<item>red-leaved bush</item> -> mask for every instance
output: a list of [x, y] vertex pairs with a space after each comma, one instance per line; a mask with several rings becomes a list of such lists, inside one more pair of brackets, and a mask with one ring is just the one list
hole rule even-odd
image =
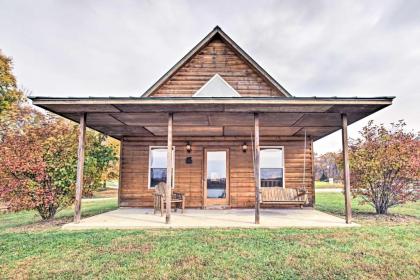
[[[9, 114], [9, 125], [0, 125], [0, 200], [6, 203], [9, 210], [14, 211], [36, 209], [43, 219], [52, 219], [59, 209], [69, 206], [74, 200], [75, 190], [78, 135], [78, 126], [60, 118], [54, 117], [49, 114], [42, 114], [32, 108], [16, 108], [16, 114]], [[103, 186], [104, 176], [108, 170], [116, 161], [116, 152], [113, 146], [107, 145], [105, 136], [92, 131], [87, 131], [85, 159], [83, 195], [88, 196], [95, 190]], [[11, 125], [13, 119], [16, 125]]]
[[375, 125], [371, 120], [365, 128], [360, 132], [361, 138], [351, 141], [350, 150], [351, 178], [351, 188], [354, 196], [361, 196], [365, 203], [369, 203], [375, 207], [377, 214], [386, 214], [390, 207], [410, 201], [415, 201], [419, 199], [420, 165], [420, 142], [419, 134], [405, 131], [405, 123], [401, 121], [391, 124], [391, 128], [387, 129], [384, 125]]
[[[72, 192], [74, 192], [74, 171], [76, 159], [74, 141], [68, 141], [76, 133], [75, 127], [54, 118], [43, 118], [36, 124], [26, 125], [20, 130], [10, 130], [4, 135], [0, 145], [0, 198], [6, 202], [10, 210], [14, 211], [30, 209], [36, 209], [43, 219], [49, 219], [53, 217], [60, 206], [68, 206], [72, 201]], [[62, 172], [64, 176], [56, 176], [59, 169], [71, 171], [66, 174]]]

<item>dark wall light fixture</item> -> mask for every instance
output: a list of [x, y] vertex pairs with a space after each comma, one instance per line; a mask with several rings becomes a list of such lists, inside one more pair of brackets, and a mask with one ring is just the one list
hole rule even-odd
[[186, 150], [189, 154], [191, 152], [192, 148], [191, 147], [191, 143], [189, 142], [187, 142], [186, 146]]
[[242, 146], [242, 150], [245, 154], [247, 150], [247, 145], [245, 141]]

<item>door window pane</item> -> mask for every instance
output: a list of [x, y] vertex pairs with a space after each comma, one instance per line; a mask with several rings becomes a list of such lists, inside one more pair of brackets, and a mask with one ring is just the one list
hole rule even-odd
[[207, 198], [226, 198], [226, 151], [208, 151], [207, 154]]
[[260, 148], [260, 177], [261, 187], [282, 187], [284, 178], [283, 177], [283, 150], [280, 148]]

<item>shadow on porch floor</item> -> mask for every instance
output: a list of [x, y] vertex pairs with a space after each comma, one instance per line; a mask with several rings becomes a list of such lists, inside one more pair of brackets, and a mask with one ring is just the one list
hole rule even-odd
[[153, 214], [153, 209], [143, 208], [121, 208], [116, 210], [101, 214], [81, 220], [79, 224], [70, 223], [63, 226], [63, 229], [75, 230], [82, 229], [139, 229], [162, 228], [269, 228], [292, 227], [302, 228], [313, 227], [323, 228], [324, 227], [352, 227], [360, 225], [354, 223], [350, 224], [346, 224], [344, 220], [335, 216], [321, 212], [312, 208], [296, 209], [261, 209], [261, 223], [258, 225], [254, 224], [254, 209], [203, 210], [199, 209], [186, 209], [182, 215], [180, 212], [173, 212], [171, 216], [171, 224], [165, 224], [165, 217], [158, 214]]

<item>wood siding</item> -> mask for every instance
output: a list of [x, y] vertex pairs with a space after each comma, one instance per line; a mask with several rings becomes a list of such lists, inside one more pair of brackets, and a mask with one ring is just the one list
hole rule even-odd
[[[214, 141], [211, 137], [206, 140], [200, 137], [200, 142], [190, 138], [184, 140], [179, 138], [174, 139], [175, 153], [175, 190], [186, 194], [186, 207], [203, 207], [203, 200], [204, 148], [229, 148], [229, 156], [230, 202], [230, 206], [234, 208], [249, 207], [254, 207], [255, 199], [255, 186], [251, 151], [252, 147], [249, 138], [229, 140], [223, 141]], [[120, 206], [137, 207], [153, 207], [153, 189], [148, 189], [149, 146], [166, 146], [166, 141], [160, 137], [155, 140], [142, 140], [126, 138], [122, 147], [121, 177]], [[301, 188], [302, 184], [304, 155], [303, 150], [303, 140], [283, 141], [264, 140], [263, 136], [260, 140], [260, 146], [284, 146], [285, 164], [285, 188]], [[314, 193], [312, 159], [312, 145], [308, 142], [306, 153], [306, 172], [307, 176], [306, 187], [309, 193], [310, 205], [312, 205], [315, 197]], [[192, 143], [192, 153], [187, 153], [185, 147], [187, 140]], [[244, 153], [241, 147], [245, 140], [248, 144], [248, 151]], [[185, 160], [187, 156], [192, 156], [193, 164], [186, 164]]]
[[271, 85], [252, 67], [248, 64], [239, 56], [235, 52], [232, 48], [220, 39], [215, 38], [206, 46], [194, 56], [182, 67], [165, 83], [150, 95], [153, 97], [190, 97], [217, 73], [231, 85], [242, 97], [263, 96], [267, 97], [272, 96], [284, 96], [280, 91]]

